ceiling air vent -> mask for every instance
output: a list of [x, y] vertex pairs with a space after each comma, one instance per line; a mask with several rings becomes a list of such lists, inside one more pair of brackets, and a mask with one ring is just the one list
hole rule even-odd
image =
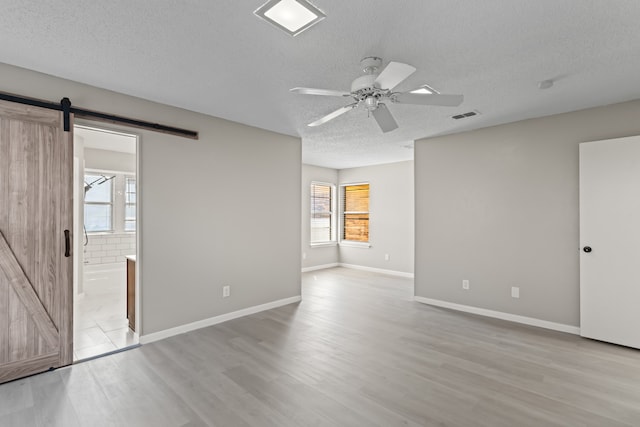
[[457, 120], [475, 116], [481, 114], [476, 110], [452, 116], [451, 118]]

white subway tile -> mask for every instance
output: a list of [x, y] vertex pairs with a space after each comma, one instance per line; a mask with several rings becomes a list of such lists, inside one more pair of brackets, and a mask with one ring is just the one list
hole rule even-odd
[[102, 263], [111, 263], [116, 262], [116, 257], [114, 256], [110, 256], [112, 257], [102, 257], [101, 260]]

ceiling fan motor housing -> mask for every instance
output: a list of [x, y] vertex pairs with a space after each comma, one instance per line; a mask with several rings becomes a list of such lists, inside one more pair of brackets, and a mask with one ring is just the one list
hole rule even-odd
[[363, 90], [372, 90], [375, 88], [374, 83], [376, 79], [377, 75], [372, 75], [368, 74], [359, 77], [355, 79], [352, 83], [351, 88], [351, 93], [357, 92]]

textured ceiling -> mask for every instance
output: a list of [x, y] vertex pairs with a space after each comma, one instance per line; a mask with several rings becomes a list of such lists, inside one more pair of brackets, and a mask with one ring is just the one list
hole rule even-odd
[[[342, 168], [412, 159], [412, 150], [405, 147], [415, 139], [640, 98], [640, 2], [636, 0], [401, 0], [314, 0], [328, 18], [293, 39], [252, 14], [264, 0], [221, 1], [217, 0], [137, 0], [84, 1], [0, 0], [0, 62], [11, 64], [274, 131], [303, 137], [303, 162], [329, 167]], [[322, 126], [310, 129], [304, 125], [342, 106], [344, 99], [296, 95], [287, 91], [294, 86], [348, 89], [351, 81], [360, 74], [359, 59], [373, 55], [415, 66], [419, 70], [397, 89], [411, 89], [425, 83], [444, 93], [464, 93], [465, 103], [455, 108], [390, 105], [401, 128], [383, 135], [373, 119], [356, 109]], [[471, 110], [481, 111], [480, 116], [454, 122], [449, 116]], [[557, 80], [551, 89], [539, 90], [536, 83], [547, 78]]]

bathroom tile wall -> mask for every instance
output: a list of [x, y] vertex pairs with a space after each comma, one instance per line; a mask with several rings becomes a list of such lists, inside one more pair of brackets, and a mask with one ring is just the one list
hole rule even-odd
[[124, 262], [126, 255], [135, 255], [136, 251], [136, 237], [135, 233], [111, 233], [107, 234], [90, 234], [88, 237], [88, 243], [84, 248], [84, 264], [100, 264]]

